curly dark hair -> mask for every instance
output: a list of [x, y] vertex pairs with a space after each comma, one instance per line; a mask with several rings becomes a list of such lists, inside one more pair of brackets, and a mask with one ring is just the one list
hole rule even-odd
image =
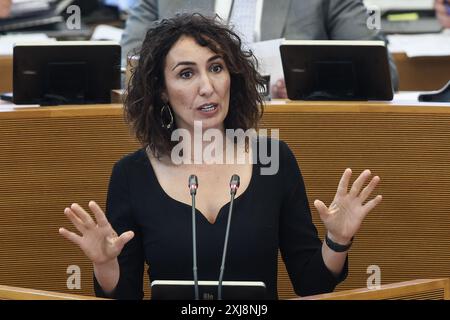
[[137, 138], [144, 146], [148, 146], [155, 156], [168, 155], [175, 143], [171, 141], [171, 131], [161, 127], [161, 110], [164, 104], [161, 95], [165, 87], [164, 70], [166, 55], [181, 36], [188, 36], [193, 38], [200, 46], [207, 47], [214, 52], [222, 56], [230, 73], [231, 86], [230, 91], [230, 103], [229, 110], [224, 122], [225, 129], [241, 129], [245, 130], [258, 127], [258, 123], [263, 114], [263, 97], [258, 88], [264, 86], [264, 78], [257, 72], [258, 63], [256, 58], [250, 50], [243, 49], [241, 40], [238, 35], [223, 23], [218, 16], [212, 17], [207, 17], [198, 13], [189, 14], [183, 13], [168, 19], [163, 19], [148, 31], [139, 53], [139, 63], [131, 70], [132, 74], [128, 86], [127, 93], [124, 103], [125, 117]]

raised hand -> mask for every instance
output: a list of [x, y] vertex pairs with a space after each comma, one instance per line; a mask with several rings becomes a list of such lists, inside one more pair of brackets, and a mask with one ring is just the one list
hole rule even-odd
[[59, 233], [67, 239], [79, 246], [87, 257], [95, 264], [100, 265], [111, 261], [117, 257], [127, 242], [128, 242], [134, 237], [134, 233], [130, 231], [125, 232], [118, 236], [111, 226], [101, 208], [93, 201], [89, 201], [89, 207], [95, 216], [96, 223], [91, 217], [79, 204], [72, 204], [71, 207], [64, 210], [65, 215], [69, 218], [72, 223], [81, 234], [81, 236], [75, 233], [62, 228], [59, 229]]
[[354, 182], [349, 192], [348, 189], [349, 184], [352, 173], [351, 169], [346, 169], [340, 180], [336, 194], [329, 208], [321, 200], [315, 200], [314, 204], [319, 213], [331, 239], [341, 244], [347, 244], [360, 228], [362, 222], [368, 213], [380, 203], [382, 199], [382, 195], [377, 195], [376, 197], [364, 204], [373, 191], [380, 180], [378, 176], [373, 177], [368, 185], [363, 190], [362, 188], [366, 181], [371, 175], [370, 170], [364, 170]]

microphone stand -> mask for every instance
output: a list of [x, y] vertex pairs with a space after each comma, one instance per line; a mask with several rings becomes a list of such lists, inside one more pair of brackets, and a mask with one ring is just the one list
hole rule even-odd
[[189, 177], [189, 186], [190, 192], [192, 199], [192, 225], [193, 253], [193, 272], [194, 280], [195, 296], [195, 300], [199, 300], [199, 288], [198, 284], [197, 261], [196, 238], [196, 221], [195, 216], [196, 218], [195, 199], [196, 191], [198, 187], [198, 183], [197, 178], [194, 174]]
[[220, 273], [218, 287], [218, 300], [222, 300], [222, 286], [223, 278], [225, 267], [225, 262], [228, 242], [230, 225], [232, 213], [233, 204], [235, 196], [236, 193], [240, 183], [240, 179], [238, 175], [233, 175], [230, 182], [230, 192], [231, 198], [228, 218], [226, 230], [224, 247], [223, 252], [221, 265], [220, 269]]

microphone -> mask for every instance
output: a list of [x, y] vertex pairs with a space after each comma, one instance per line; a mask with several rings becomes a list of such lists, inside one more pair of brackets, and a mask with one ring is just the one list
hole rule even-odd
[[240, 184], [240, 177], [238, 175], [234, 174], [231, 178], [230, 183], [230, 193], [232, 196], [232, 200], [233, 200], [238, 188], [239, 188]]
[[218, 287], [218, 300], [222, 300], [222, 286], [223, 278], [225, 267], [225, 262], [228, 242], [230, 225], [233, 205], [234, 198], [238, 189], [240, 185], [240, 178], [238, 175], [234, 174], [231, 178], [230, 183], [230, 194], [231, 196], [229, 212], [226, 230], [225, 237], [224, 247], [223, 252], [221, 265], [220, 269], [220, 273]]
[[196, 238], [196, 226], [195, 219], [196, 215], [195, 204], [195, 198], [198, 187], [198, 180], [196, 175], [190, 175], [188, 185], [192, 199], [192, 228], [193, 250], [193, 274], [194, 278], [195, 296], [195, 300], [199, 300], [199, 289], [198, 282], [197, 265], [197, 261]]

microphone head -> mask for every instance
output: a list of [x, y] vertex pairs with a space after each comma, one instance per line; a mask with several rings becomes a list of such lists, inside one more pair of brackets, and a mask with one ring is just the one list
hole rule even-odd
[[235, 175], [232, 175], [230, 182], [230, 190], [231, 194], [236, 194], [238, 187], [239, 189], [240, 183], [240, 177], [238, 175], [234, 174]]
[[189, 179], [188, 186], [190, 190], [190, 194], [193, 195], [195, 195], [198, 187], [198, 180], [196, 175], [190, 175]]

